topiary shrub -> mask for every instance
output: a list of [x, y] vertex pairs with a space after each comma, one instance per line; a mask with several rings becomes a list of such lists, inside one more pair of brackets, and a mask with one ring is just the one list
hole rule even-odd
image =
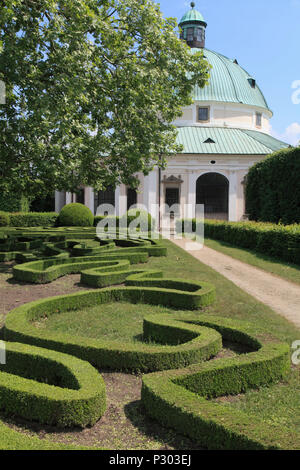
[[0, 227], [2, 227], [9, 226], [10, 224], [10, 217], [8, 213], [0, 211]]
[[127, 226], [129, 227], [132, 222], [136, 220], [140, 223], [140, 230], [143, 231], [152, 231], [150, 230], [154, 228], [155, 223], [155, 219], [152, 218], [151, 214], [144, 210], [138, 208], [134, 209], [130, 209], [121, 219], [123, 219], [127, 218]]
[[58, 214], [54, 212], [50, 213], [37, 213], [33, 212], [27, 213], [22, 212], [18, 213], [10, 213], [10, 225], [13, 227], [50, 227], [55, 226], [58, 216]]
[[0, 196], [0, 209], [1, 211], [12, 212], [29, 212], [29, 199], [23, 195], [18, 193], [12, 192], [10, 193], [1, 193]]
[[93, 226], [94, 221], [94, 217], [92, 213], [89, 208], [82, 204], [78, 203], [72, 203], [63, 207], [59, 215], [58, 225], [67, 227], [70, 226], [81, 226], [88, 227]]

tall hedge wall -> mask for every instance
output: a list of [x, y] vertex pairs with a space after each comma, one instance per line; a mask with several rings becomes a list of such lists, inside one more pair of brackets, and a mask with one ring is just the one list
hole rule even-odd
[[0, 193], [0, 209], [1, 211], [10, 212], [29, 212], [29, 200], [25, 197], [19, 194], [5, 194], [1, 192]]
[[248, 173], [246, 191], [246, 210], [249, 215], [250, 220], [270, 222], [277, 223], [281, 221], [284, 224], [300, 223], [300, 181], [299, 177], [300, 169], [300, 147], [281, 150], [269, 156], [265, 160], [254, 165]]

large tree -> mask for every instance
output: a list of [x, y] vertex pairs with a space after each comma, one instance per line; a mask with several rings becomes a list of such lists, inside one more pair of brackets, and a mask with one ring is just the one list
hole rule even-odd
[[170, 124], [180, 113], [182, 107], [190, 104], [192, 87], [196, 84], [204, 86], [208, 78], [209, 67], [202, 54], [191, 54], [187, 45], [178, 39], [175, 19], [164, 19], [157, 5], [152, 0], [4, 0], [0, 7], [0, 79], [6, 83], [6, 105], [0, 105], [0, 191], [20, 191], [26, 195], [38, 195], [58, 189], [75, 190], [81, 183], [100, 189], [110, 184], [135, 184], [134, 174], [142, 170], [146, 175], [154, 164], [164, 165], [167, 156], [179, 150], [176, 144], [176, 129]]

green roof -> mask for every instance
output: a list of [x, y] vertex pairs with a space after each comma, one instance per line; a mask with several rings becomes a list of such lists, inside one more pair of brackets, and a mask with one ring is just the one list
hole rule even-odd
[[[241, 129], [229, 128], [203, 127], [184, 127], [178, 128], [178, 133], [177, 142], [185, 147], [181, 153], [188, 154], [214, 154], [249, 155], [267, 155], [281, 149], [289, 147], [289, 144], [280, 141], [269, 135], [260, 132]], [[204, 143], [208, 140], [211, 143]]]
[[196, 21], [205, 22], [204, 18], [200, 12], [194, 9], [192, 9], [185, 14], [180, 21], [179, 24], [180, 25], [186, 22], [191, 22]]
[[[197, 86], [194, 88], [193, 99], [199, 101], [210, 101], [238, 103], [254, 106], [270, 110], [263, 94], [256, 82], [253, 88], [249, 80], [253, 77], [233, 60], [211, 50], [204, 49], [204, 55], [211, 65], [209, 84], [203, 88]], [[192, 53], [199, 52], [199, 49], [191, 49]]]

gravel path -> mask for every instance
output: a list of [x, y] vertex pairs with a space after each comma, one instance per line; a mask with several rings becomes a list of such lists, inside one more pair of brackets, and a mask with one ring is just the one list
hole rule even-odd
[[260, 301], [269, 306], [275, 311], [299, 327], [300, 327], [300, 287], [281, 278], [249, 265], [205, 246], [201, 249], [197, 243], [185, 239], [179, 240], [171, 240], [178, 246], [184, 249], [197, 259], [215, 270]]

